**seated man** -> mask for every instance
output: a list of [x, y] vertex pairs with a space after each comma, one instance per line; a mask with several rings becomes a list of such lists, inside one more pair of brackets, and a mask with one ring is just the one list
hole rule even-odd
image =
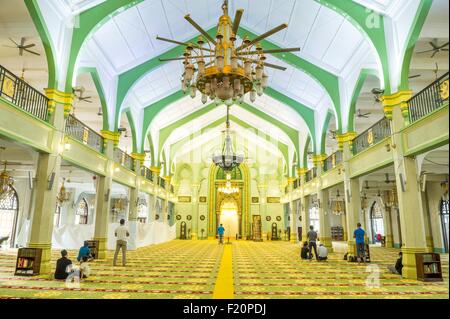
[[306, 240], [303, 244], [303, 247], [301, 249], [301, 258], [302, 260], [306, 260], [309, 259], [309, 252], [308, 243]]
[[326, 247], [321, 243], [319, 247], [318, 248], [318, 260], [321, 261], [326, 261], [327, 259], [328, 251]]
[[83, 246], [80, 248], [79, 253], [77, 258], [77, 262], [78, 261], [80, 262], [85, 255], [86, 257], [87, 255], [88, 259], [92, 259], [90, 252], [90, 250], [88, 246], [88, 241], [85, 241]]
[[395, 266], [390, 265], [388, 266], [388, 270], [393, 274], [397, 274], [402, 275], [402, 270], [403, 266], [402, 261], [402, 252], [399, 252], [399, 257], [396, 262]]
[[57, 262], [55, 272], [55, 279], [66, 279], [68, 276], [67, 267], [72, 264], [71, 260], [67, 258], [67, 251], [62, 249], [61, 254], [61, 258], [57, 260]]

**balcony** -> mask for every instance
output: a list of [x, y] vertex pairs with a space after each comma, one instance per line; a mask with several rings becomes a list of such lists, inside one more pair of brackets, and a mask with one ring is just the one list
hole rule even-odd
[[391, 132], [389, 120], [384, 117], [376, 123], [371, 127], [356, 137], [353, 141], [353, 154], [355, 155], [372, 146], [376, 144], [387, 137], [390, 136]]
[[334, 168], [338, 165], [343, 162], [343, 155], [342, 151], [337, 151], [325, 159], [324, 164], [324, 170], [325, 172]]
[[448, 72], [413, 97], [408, 101], [409, 113], [409, 120], [410, 124], [415, 122], [436, 110], [443, 106], [448, 105], [449, 91], [449, 74]]
[[153, 182], [153, 173], [149, 168], [145, 167], [141, 167], [141, 176], [148, 180]]
[[307, 182], [308, 182], [317, 177], [317, 171], [316, 167], [314, 167], [307, 171], [307, 172], [305, 176], [306, 183]]
[[164, 189], [165, 189], [166, 183], [166, 181], [162, 178], [159, 176], [158, 175], [158, 179], [157, 182], [158, 180], [158, 185]]
[[124, 167], [132, 171], [134, 170], [134, 159], [129, 155], [125, 152], [119, 149], [120, 148], [115, 148], [113, 154], [113, 158], [116, 163], [119, 163]]
[[48, 107], [48, 98], [44, 95], [32, 87], [23, 80], [19, 78], [9, 71], [0, 65], [0, 96], [26, 112], [44, 121], [47, 121]]
[[104, 141], [103, 137], [77, 119], [70, 114], [66, 121], [65, 134], [86, 145], [87, 145], [101, 153], [102, 154]]

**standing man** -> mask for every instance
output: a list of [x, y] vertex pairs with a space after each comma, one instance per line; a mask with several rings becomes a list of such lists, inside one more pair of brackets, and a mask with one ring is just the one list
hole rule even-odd
[[219, 227], [218, 227], [219, 243], [219, 244], [223, 244], [223, 238], [225, 230], [222, 224], [221, 223]]
[[361, 263], [361, 258], [365, 263], [365, 257], [364, 259], [365, 251], [365, 240], [364, 235], [365, 237], [365, 232], [361, 227], [361, 223], [357, 223], [357, 229], [354, 231], [353, 238], [355, 238], [356, 243], [357, 255], [358, 263]]
[[316, 259], [318, 261], [317, 246], [316, 242], [318, 238], [317, 232], [313, 230], [315, 229], [314, 228], [312, 224], [310, 227], [309, 233], [308, 231], [307, 236], [309, 243], [309, 259], [312, 260], [312, 249], [313, 247]]
[[120, 222], [120, 226], [117, 227], [115, 231], [115, 235], [117, 238], [116, 244], [116, 248], [113, 261], [113, 266], [116, 266], [117, 257], [120, 249], [122, 249], [122, 265], [125, 266], [126, 264], [126, 257], [127, 241], [127, 237], [129, 237], [129, 233], [128, 229], [125, 225], [125, 220], [121, 218]]

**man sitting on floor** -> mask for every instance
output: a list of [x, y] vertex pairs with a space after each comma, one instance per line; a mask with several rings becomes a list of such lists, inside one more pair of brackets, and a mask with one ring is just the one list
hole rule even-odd
[[88, 246], [88, 241], [84, 241], [84, 245], [80, 248], [79, 253], [77, 259], [78, 262], [82, 261], [82, 258], [85, 256], [87, 256], [89, 260], [92, 259], [92, 258], [89, 247]]
[[303, 244], [303, 247], [301, 249], [301, 258], [302, 260], [306, 260], [309, 259], [309, 252], [308, 243], [306, 240]]
[[319, 247], [318, 248], [318, 261], [326, 261], [327, 259], [328, 251], [326, 247], [321, 243]]
[[67, 251], [62, 249], [61, 254], [61, 258], [57, 260], [57, 262], [55, 272], [55, 276], [54, 274], [55, 279], [66, 279], [68, 276], [67, 267], [72, 264], [71, 260], [67, 258]]
[[399, 252], [399, 257], [396, 262], [395, 266], [390, 265], [388, 266], [388, 270], [393, 274], [397, 274], [402, 275], [402, 270], [403, 266], [402, 261], [402, 252]]

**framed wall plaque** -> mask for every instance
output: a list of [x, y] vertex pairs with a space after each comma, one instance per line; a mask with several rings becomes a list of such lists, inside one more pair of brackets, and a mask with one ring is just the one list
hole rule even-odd
[[190, 203], [191, 201], [191, 196], [178, 196], [178, 202], [181, 203]]
[[186, 219], [189, 221], [193, 218], [192, 217], [191, 215], [187, 215]]
[[280, 203], [280, 197], [267, 197], [267, 203]]
[[259, 203], [259, 197], [252, 197], [252, 203], [255, 204]]
[[271, 216], [266, 216], [266, 221], [271, 221]]
[[160, 218], [159, 214], [156, 214], [155, 216], [155, 220], [159, 220], [159, 216]]
[[200, 196], [199, 198], [199, 202], [202, 203], [206, 203], [207, 197], [205, 196]]
[[201, 215], [200, 218], [200, 220], [203, 220], [201, 221], [205, 220], [205, 216], [203, 215]]
[[281, 221], [282, 220], [281, 216], [277, 216], [276, 219], [277, 221]]
[[177, 215], [176, 218], [177, 220], [181, 220], [181, 215]]

